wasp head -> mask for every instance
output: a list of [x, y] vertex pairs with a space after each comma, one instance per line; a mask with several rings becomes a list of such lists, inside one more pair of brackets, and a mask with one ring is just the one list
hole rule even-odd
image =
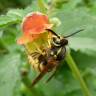
[[64, 46], [68, 44], [68, 40], [63, 37], [59, 37], [59, 38], [56, 36], [54, 36], [52, 42], [53, 45], [56, 46], [60, 47]]

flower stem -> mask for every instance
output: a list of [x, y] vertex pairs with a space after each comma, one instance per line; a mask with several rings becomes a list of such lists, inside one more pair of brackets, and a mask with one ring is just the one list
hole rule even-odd
[[47, 4], [42, 0], [37, 0], [37, 2], [41, 12], [44, 13], [46, 13], [48, 5], [47, 7]]
[[83, 79], [77, 66], [76, 65], [76, 64], [73, 59], [71, 55], [70, 56], [70, 52], [67, 52], [66, 61], [67, 62], [69, 66], [72, 71], [73, 74], [77, 80], [79, 80], [82, 90], [84, 94], [84, 96], [91, 96], [91, 95], [87, 86], [86, 85], [86, 84]]

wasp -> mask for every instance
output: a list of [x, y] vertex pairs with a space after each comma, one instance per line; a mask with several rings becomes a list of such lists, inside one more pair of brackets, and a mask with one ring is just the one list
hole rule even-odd
[[36, 48], [40, 51], [36, 51], [29, 53], [28, 54], [29, 63], [33, 66], [34, 69], [39, 71], [39, 75], [32, 81], [32, 86], [33, 86], [39, 82], [43, 77], [43, 76], [49, 72], [52, 72], [51, 76], [48, 78], [47, 82], [50, 81], [55, 74], [57, 69], [58, 69], [58, 65], [59, 66], [61, 61], [65, 58], [66, 54], [66, 46], [68, 45], [68, 41], [67, 38], [75, 34], [81, 32], [79, 31], [83, 31], [83, 29], [77, 31], [69, 35], [62, 37], [64, 36], [61, 36], [57, 35], [54, 31], [50, 29], [46, 29], [46, 31], [49, 33], [46, 35], [52, 34], [48, 37], [50, 37], [48, 44], [47, 45], [49, 46], [44, 45], [46, 46], [41, 46], [41, 48]]

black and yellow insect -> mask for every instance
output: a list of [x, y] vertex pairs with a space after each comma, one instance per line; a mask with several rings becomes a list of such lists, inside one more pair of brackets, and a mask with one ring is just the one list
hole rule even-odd
[[[67, 38], [81, 31], [83, 31], [83, 29], [79, 30], [78, 31], [71, 34], [67, 36], [63, 37], [58, 35], [53, 31], [49, 29], [46, 29], [47, 32], [43, 34], [42, 33], [39, 40], [38, 38], [38, 42], [36, 41], [32, 42], [34, 43], [28, 44], [27, 48], [28, 47], [29, 47], [27, 51], [29, 51], [28, 54], [29, 63], [33, 66], [34, 69], [39, 71], [39, 75], [33, 80], [32, 85], [33, 86], [40, 80], [41, 80], [44, 75], [49, 72], [52, 72], [52, 75], [48, 78], [47, 82], [53, 77], [57, 69], [60, 64], [60, 63], [64, 58], [66, 54], [66, 45], [68, 44], [68, 40], [65, 38]], [[32, 47], [31, 49], [29, 48]]]

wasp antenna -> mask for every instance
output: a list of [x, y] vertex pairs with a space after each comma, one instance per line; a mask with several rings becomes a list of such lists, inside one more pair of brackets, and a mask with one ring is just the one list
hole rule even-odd
[[60, 38], [60, 36], [56, 34], [53, 30], [49, 29], [45, 29], [50, 32], [51, 32], [51, 33], [59, 38]]
[[63, 37], [66, 38], [71, 37], [72, 36], [84, 30], [85, 29], [81, 29], [69, 35]]

